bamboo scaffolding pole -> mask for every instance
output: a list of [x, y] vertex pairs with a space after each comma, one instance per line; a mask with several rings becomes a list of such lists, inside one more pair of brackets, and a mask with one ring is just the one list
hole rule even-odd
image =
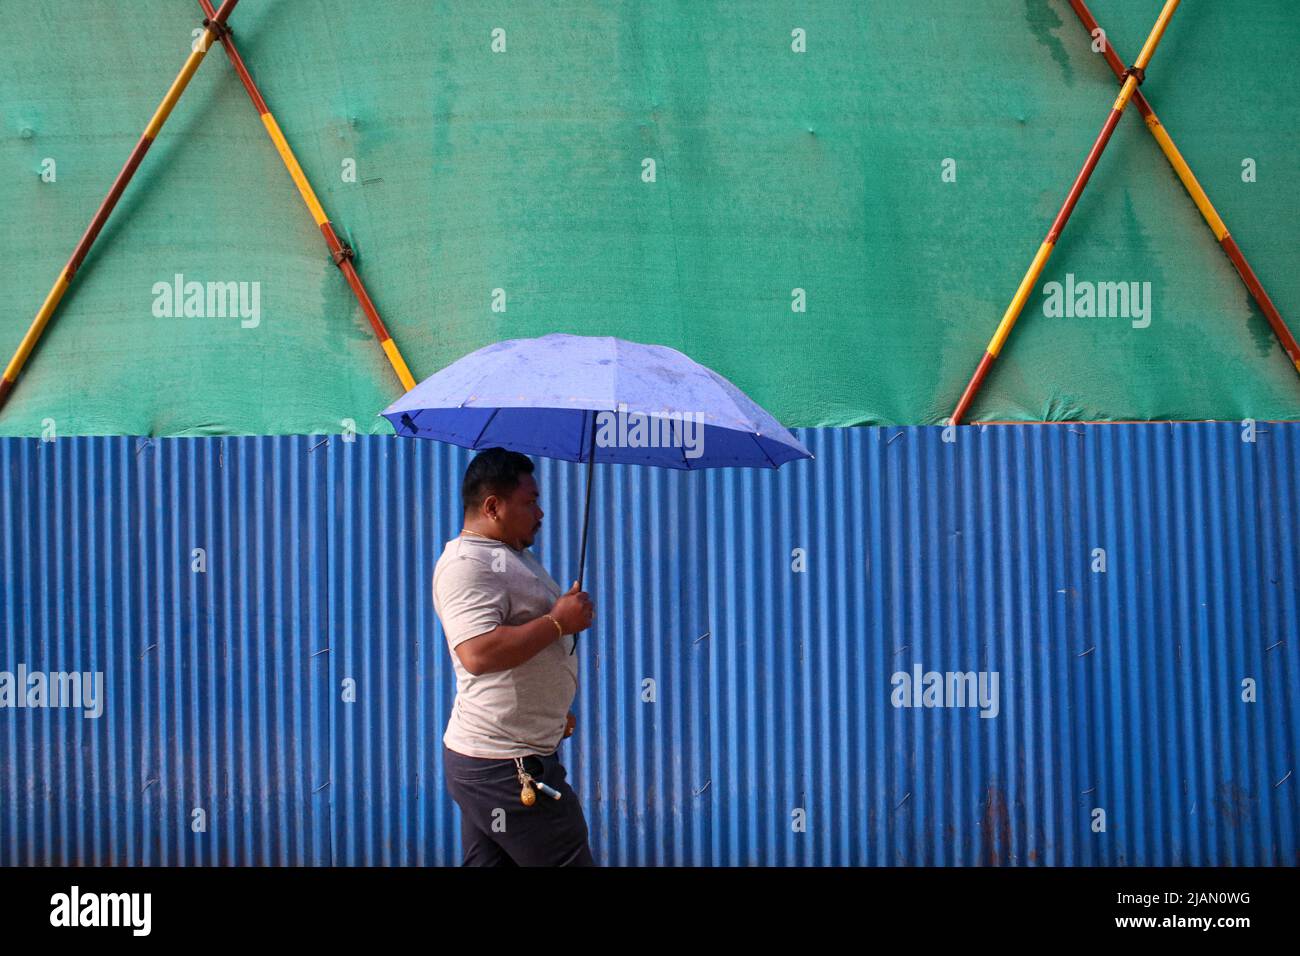
[[[1141, 90], [1134, 92], [1133, 101], [1149, 130], [1236, 270], [1246, 287], [1261, 309], [1288, 358], [1300, 374], [1300, 347], [1275, 305], [1265, 290], [1206, 193]], [[1124, 80], [1124, 68], [1122, 60], [1110, 41], [1109, 34], [1105, 34], [1102, 53], [1107, 64], [1118, 80]], [[1084, 0], [1068, 0], [1090, 37], [1100, 28]]]
[[994, 361], [1003, 347], [1032, 290], [1052, 253], [1053, 249], [1138, 85], [1180, 1], [1167, 0], [1144, 45], [1134, 66], [1125, 72], [1125, 81], [1104, 124], [1049, 231], [1015, 293], [950, 419], [952, 425], [960, 424]]
[[205, 30], [195, 43], [190, 54], [148, 124], [44, 301], [0, 379], [0, 408], [2, 408], [64, 295], [134, 174], [180, 98], [217, 35], [226, 32], [225, 23], [240, 0], [226, 0], [204, 23]]
[[[228, 30], [219, 38], [226, 53], [259, 115], [269, 136], [315, 222], [324, 238], [332, 258], [341, 271], [365, 314], [389, 362], [405, 390], [410, 391], [416, 383], [394, 340], [381, 319], [353, 263], [353, 250], [341, 241], [255, 82], [252, 78]], [[213, 8], [209, 0], [198, 0], [208, 18], [213, 16]]]

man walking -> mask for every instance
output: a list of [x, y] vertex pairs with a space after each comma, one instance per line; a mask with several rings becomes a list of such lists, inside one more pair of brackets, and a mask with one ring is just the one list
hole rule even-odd
[[443, 762], [448, 790], [461, 809], [463, 865], [486, 866], [594, 865], [585, 817], [556, 752], [560, 740], [571, 735], [575, 720], [569, 709], [577, 688], [576, 634], [591, 625], [595, 609], [588, 594], [573, 587], [565, 594], [530, 551], [543, 517], [531, 460], [521, 454], [495, 447], [478, 453], [468, 465], [461, 488], [465, 519], [460, 535], [447, 543], [433, 574], [433, 602], [447, 638], [458, 686], [443, 741]]

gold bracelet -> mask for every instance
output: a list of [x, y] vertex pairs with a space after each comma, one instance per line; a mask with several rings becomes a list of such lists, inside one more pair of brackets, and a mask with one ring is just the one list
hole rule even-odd
[[557, 628], [557, 638], [561, 638], [565, 635], [559, 622], [551, 614], [546, 614], [545, 617], [551, 620]]

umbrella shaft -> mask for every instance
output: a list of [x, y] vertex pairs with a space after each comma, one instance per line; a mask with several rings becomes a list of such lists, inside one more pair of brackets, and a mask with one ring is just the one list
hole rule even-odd
[[591, 413], [591, 422], [587, 480], [584, 509], [584, 520], [581, 538], [579, 571], [577, 579], [578, 591], [582, 590], [590, 515], [591, 496], [594, 468], [596, 421], [596, 413], [593, 409]]

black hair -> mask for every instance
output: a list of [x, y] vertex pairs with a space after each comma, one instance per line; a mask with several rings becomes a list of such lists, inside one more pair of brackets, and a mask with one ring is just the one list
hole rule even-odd
[[494, 494], [500, 497], [506, 497], [515, 491], [519, 484], [521, 475], [534, 473], [534, 463], [525, 455], [498, 447], [494, 447], [480, 452], [472, 459], [466, 470], [462, 485], [462, 501], [466, 512], [478, 508], [488, 495]]

